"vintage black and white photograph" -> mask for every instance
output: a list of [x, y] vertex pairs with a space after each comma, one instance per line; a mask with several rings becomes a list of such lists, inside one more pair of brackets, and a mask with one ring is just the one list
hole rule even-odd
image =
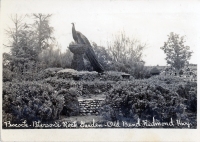
[[2, 61], [2, 125], [2, 130], [42, 130], [75, 129], [84, 131], [89, 130], [134, 130], [142, 129], [149, 130], [155, 129], [159, 131], [164, 130], [197, 130], [197, 77], [198, 49], [200, 45], [200, 19], [198, 11], [199, 1], [192, 3], [188, 1], [136, 1], [112, 1], [108, 0], [102, 1], [98, 0], [94, 1], [87, 0], [83, 1], [58, 0], [26, 1], [3, 0], [1, 5]]

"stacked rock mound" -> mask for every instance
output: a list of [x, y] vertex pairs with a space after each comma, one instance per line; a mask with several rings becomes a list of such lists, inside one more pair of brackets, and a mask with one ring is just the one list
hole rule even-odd
[[111, 71], [105, 72], [100, 74], [94, 71], [93, 72], [85, 71], [78, 71], [71, 69], [65, 69], [58, 71], [56, 75], [55, 76], [59, 77], [57, 78], [68, 79], [77, 80], [92, 81], [96, 80], [105, 81], [111, 80], [112, 81], [119, 81], [125, 79], [129, 79], [130, 77], [130, 75], [122, 72], [117, 72]]
[[45, 82], [51, 84], [57, 92], [58, 91], [62, 89], [69, 89], [70, 87], [74, 87], [79, 91], [79, 95], [89, 94], [93, 94], [91, 95], [106, 93], [112, 86], [114, 84], [119, 81], [128, 81], [133, 79], [130, 75], [122, 72], [105, 72], [102, 74], [100, 74], [96, 72], [82, 71], [78, 71], [71, 69], [60, 69], [58, 72], [52, 71], [51, 75], [47, 78], [46, 76], [43, 77]]
[[76, 91], [76, 97], [78, 98], [80, 110], [80, 114], [83, 115], [98, 115], [99, 113], [99, 108], [101, 105], [102, 100], [106, 99], [106, 95], [116, 82], [121, 81], [128, 81], [133, 79], [130, 75], [122, 72], [118, 72], [110, 71], [102, 73], [98, 73], [94, 71], [93, 72], [85, 71], [78, 71], [71, 69], [66, 69], [59, 68], [55, 69], [47, 69], [50, 76], [48, 78], [46, 75], [43, 77], [45, 82], [51, 84], [49, 85], [53, 86], [56, 91], [59, 91], [63, 89], [67, 89], [74, 88]]

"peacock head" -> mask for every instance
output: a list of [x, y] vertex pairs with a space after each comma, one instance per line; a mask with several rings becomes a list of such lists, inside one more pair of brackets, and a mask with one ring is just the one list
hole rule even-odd
[[74, 27], [74, 23], [70, 23], [73, 25]]

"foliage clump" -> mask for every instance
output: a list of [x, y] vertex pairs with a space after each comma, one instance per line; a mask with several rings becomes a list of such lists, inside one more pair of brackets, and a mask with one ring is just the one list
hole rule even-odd
[[59, 95], [63, 95], [64, 99], [64, 106], [61, 112], [62, 115], [69, 116], [75, 116], [79, 115], [79, 104], [77, 96], [78, 96], [77, 91], [75, 88], [71, 88], [67, 90], [65, 89], [63, 89], [59, 91], [58, 92]]
[[155, 67], [153, 68], [152, 68], [150, 72], [152, 76], [153, 75], [159, 75], [160, 73], [160, 71]]
[[[132, 82], [120, 82], [117, 84], [109, 91], [105, 101], [102, 107], [101, 115], [104, 116], [105, 119], [114, 121], [118, 120], [122, 120], [129, 119], [129, 121], [137, 121], [138, 117], [139, 119], [152, 121], [153, 117], [161, 122], [169, 122], [172, 117], [174, 120], [179, 119], [189, 121], [193, 123], [193, 126], [196, 127], [194, 120], [190, 120], [189, 113], [196, 113], [197, 105], [196, 106], [197, 100], [196, 96], [197, 87], [195, 83], [191, 82], [183, 82], [183, 79], [175, 78], [179, 80], [179, 84], [171, 82], [173, 84], [168, 84], [168, 79], [165, 77], [164, 79], [160, 79], [158, 78], [152, 78], [145, 80], [136, 80]], [[173, 85], [176, 88], [172, 88]]]
[[[24, 120], [26, 120], [29, 124], [33, 121], [50, 121], [61, 118], [60, 117], [60, 115], [63, 110], [63, 107], [67, 107], [68, 112], [69, 111], [74, 109], [73, 105], [69, 105], [72, 103], [77, 104], [77, 99], [76, 95], [72, 90], [66, 91], [56, 92], [51, 85], [41, 82], [30, 82], [24, 81], [22, 82], [18, 82], [12, 83], [10, 82], [4, 83], [3, 88], [3, 122], [7, 121], [11, 121], [13, 123], [20, 123]], [[69, 115], [74, 115], [71, 113], [69, 113]], [[78, 110], [78, 105], [77, 108]]]

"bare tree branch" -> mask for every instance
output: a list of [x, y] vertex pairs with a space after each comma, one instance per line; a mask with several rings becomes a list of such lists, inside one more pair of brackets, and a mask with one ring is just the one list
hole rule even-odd
[[8, 47], [12, 47], [14, 46], [10, 46], [3, 44], [3, 46]]

